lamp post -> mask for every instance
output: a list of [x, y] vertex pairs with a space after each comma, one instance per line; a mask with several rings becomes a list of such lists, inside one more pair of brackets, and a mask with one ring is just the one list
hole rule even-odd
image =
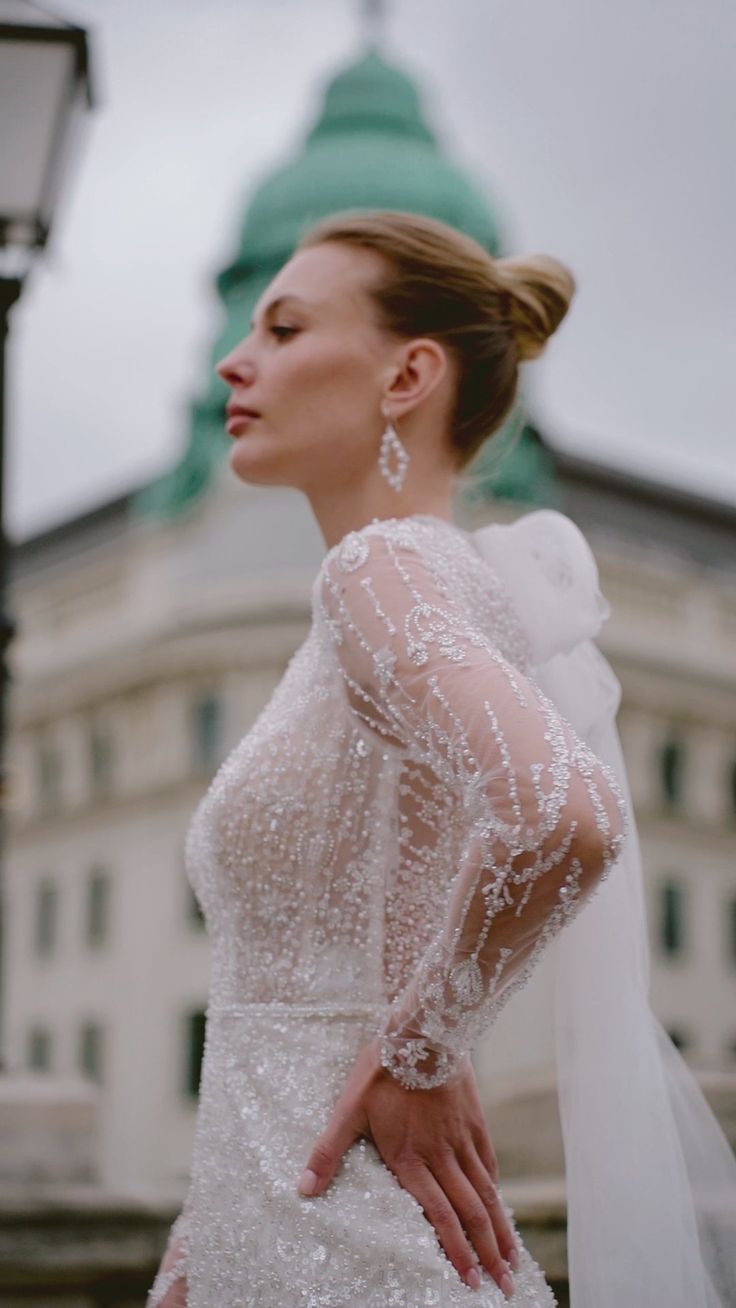
[[4, 522], [4, 421], [6, 409], [5, 352], [10, 309], [18, 301], [34, 256], [47, 244], [52, 221], [86, 113], [92, 104], [86, 31], [24, 0], [0, 0], [0, 860], [4, 841], [6, 792], [5, 779], [5, 749], [8, 680], [7, 649], [16, 627], [7, 610], [8, 548]]

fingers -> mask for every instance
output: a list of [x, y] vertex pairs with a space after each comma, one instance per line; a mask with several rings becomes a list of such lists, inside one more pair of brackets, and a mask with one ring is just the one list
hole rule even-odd
[[337, 1109], [324, 1133], [318, 1138], [311, 1151], [304, 1170], [298, 1180], [297, 1187], [300, 1194], [306, 1197], [316, 1196], [324, 1191], [333, 1179], [343, 1155], [362, 1132], [362, 1125], [353, 1118]]
[[497, 1185], [499, 1181], [499, 1170], [497, 1158], [488, 1127], [485, 1111], [480, 1098], [474, 1072], [472, 1070], [465, 1087], [465, 1091], [475, 1110], [475, 1120], [472, 1127], [472, 1134], [475, 1148], [483, 1164], [489, 1173], [493, 1182]]
[[163, 1299], [152, 1291], [147, 1301], [146, 1308], [187, 1308], [188, 1302], [188, 1293], [186, 1281], [180, 1278], [165, 1291]]
[[514, 1287], [508, 1264], [500, 1251], [507, 1247], [511, 1233], [501, 1205], [499, 1196], [487, 1173], [478, 1160], [477, 1168], [473, 1166], [479, 1188], [472, 1182], [456, 1157], [444, 1159], [441, 1173], [436, 1178], [452, 1205], [483, 1266], [507, 1296], [513, 1295]]
[[480, 1278], [477, 1266], [477, 1258], [463, 1230], [454, 1206], [427, 1166], [418, 1158], [410, 1164], [404, 1164], [396, 1174], [402, 1185], [417, 1199], [433, 1227], [448, 1258], [465, 1282], [473, 1288], [479, 1288]]
[[188, 1294], [186, 1271], [187, 1257], [182, 1245], [175, 1240], [169, 1242], [156, 1278], [147, 1298], [146, 1308], [187, 1308]]
[[498, 1191], [494, 1182], [490, 1180], [488, 1171], [479, 1155], [469, 1151], [462, 1161], [463, 1169], [470, 1183], [474, 1188], [490, 1217], [499, 1251], [502, 1257], [509, 1263], [513, 1270], [518, 1270], [519, 1260], [517, 1242], [513, 1229], [507, 1217]]
[[499, 1168], [496, 1153], [484, 1122], [474, 1137], [474, 1145], [480, 1160], [490, 1176], [495, 1186], [499, 1184]]

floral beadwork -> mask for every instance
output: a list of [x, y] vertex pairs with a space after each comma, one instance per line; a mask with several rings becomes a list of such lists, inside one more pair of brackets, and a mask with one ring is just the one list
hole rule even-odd
[[[337, 1177], [316, 1203], [295, 1191], [306, 1145], [323, 1127], [364, 1043], [378, 1037], [383, 1066], [408, 1089], [430, 1088], [449, 1079], [555, 935], [580, 909], [610, 867], [623, 839], [625, 812], [613, 778], [534, 682], [529, 636], [504, 583], [455, 524], [422, 514], [370, 522], [328, 550], [313, 586], [311, 628], [249, 730], [219, 769], [193, 816], [186, 838], [186, 871], [204, 914], [212, 948], [209, 1002], [191, 1174], [183, 1213], [172, 1233], [171, 1258], [152, 1291], [147, 1308], [291, 1308], [296, 1299], [307, 1308], [419, 1308], [501, 1308], [508, 1301], [486, 1272], [472, 1292], [449, 1261], [421, 1207], [364, 1138], [347, 1151]], [[555, 1297], [518, 1234], [514, 1308], [554, 1308]]]

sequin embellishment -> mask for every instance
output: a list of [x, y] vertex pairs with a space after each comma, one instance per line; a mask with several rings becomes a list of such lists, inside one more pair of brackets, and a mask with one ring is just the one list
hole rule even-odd
[[[328, 550], [313, 587], [313, 625], [254, 724], [220, 769], [192, 818], [186, 844], [188, 874], [206, 917], [212, 945], [211, 985], [191, 1178], [177, 1233], [180, 1251], [172, 1293], [185, 1286], [181, 1308], [429, 1308], [502, 1308], [508, 1301], [484, 1272], [480, 1291], [470, 1291], [449, 1262], [422, 1210], [364, 1138], [347, 1150], [338, 1177], [316, 1202], [297, 1195], [296, 1179], [364, 1042], [380, 1035], [383, 1064], [409, 1089], [445, 1081], [524, 979], [549, 940], [576, 913], [611, 866], [623, 839], [625, 812], [614, 779], [532, 681], [527, 638], [503, 584], [455, 525], [417, 514], [407, 519], [375, 520]], [[555, 1298], [521, 1240], [513, 1308], [553, 1308]], [[160, 1277], [148, 1308], [165, 1304]]]

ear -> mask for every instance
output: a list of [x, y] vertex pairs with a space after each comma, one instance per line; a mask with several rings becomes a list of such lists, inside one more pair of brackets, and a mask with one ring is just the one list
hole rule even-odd
[[415, 338], [401, 346], [394, 360], [390, 379], [384, 392], [383, 401], [390, 404], [392, 413], [398, 418], [409, 413], [436, 390], [448, 373], [448, 357], [445, 348], [432, 338]]

